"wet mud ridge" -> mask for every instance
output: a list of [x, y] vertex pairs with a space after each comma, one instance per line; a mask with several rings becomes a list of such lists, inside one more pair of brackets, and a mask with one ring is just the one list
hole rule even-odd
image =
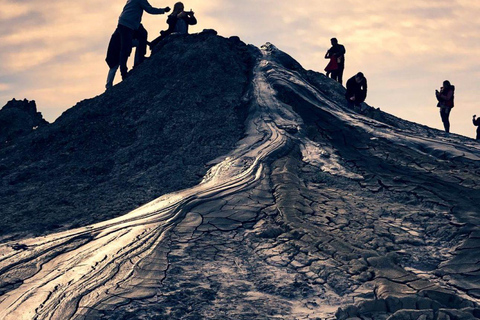
[[480, 211], [480, 148], [471, 140], [456, 136], [444, 137], [434, 130], [380, 115], [369, 109], [363, 114], [348, 109], [341, 98], [342, 88], [324, 76], [303, 70], [291, 57], [268, 44], [262, 47], [254, 70], [251, 88], [246, 97], [250, 103], [244, 138], [238, 142], [235, 149], [217, 161], [197, 186], [165, 195], [121, 217], [89, 226], [46, 236], [1, 244], [0, 249], [0, 319], [349, 319], [480, 319]]

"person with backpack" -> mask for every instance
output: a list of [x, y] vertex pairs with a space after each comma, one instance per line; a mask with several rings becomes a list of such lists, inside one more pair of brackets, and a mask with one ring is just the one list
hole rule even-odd
[[155, 39], [149, 43], [150, 49], [152, 49], [162, 40], [169, 35], [173, 33], [184, 34], [188, 34], [189, 25], [193, 25], [197, 24], [197, 21], [192, 10], [188, 11], [184, 11], [184, 4], [181, 2], [176, 2], [174, 6], [172, 13], [168, 17], [167, 21], [168, 29], [160, 32], [160, 36]]
[[480, 140], [480, 118], [476, 118], [476, 115], [473, 115], [473, 125], [476, 126], [477, 126], [476, 133], [476, 140]]
[[454, 106], [454, 94], [455, 88], [448, 80], [444, 80], [442, 88], [441, 86], [440, 91], [436, 90], [435, 92], [438, 103], [437, 105], [440, 109], [440, 113], [444, 128], [447, 135], [450, 131], [450, 126], [449, 117], [451, 110]]
[[[335, 80], [341, 84], [343, 83], [343, 75], [345, 63], [345, 56], [346, 51], [344, 46], [338, 43], [338, 41], [336, 38], [332, 38], [331, 41], [332, 46], [327, 52], [325, 56], [326, 59], [336, 59], [336, 68], [334, 63], [330, 62], [326, 69], [328, 77], [328, 71], [332, 72], [331, 73], [331, 78]], [[327, 68], [330, 69], [331, 70], [327, 70]]]
[[144, 28], [140, 29], [143, 12], [144, 11], [151, 14], [163, 14], [170, 11], [170, 7], [160, 8], [155, 8], [151, 6], [147, 0], [127, 0], [118, 21], [117, 29], [120, 40], [119, 65], [121, 74], [124, 80], [127, 76], [127, 61], [132, 49], [132, 40], [136, 37], [138, 41], [134, 63], [135, 67], [144, 61], [145, 57], [147, 42], [147, 33]]

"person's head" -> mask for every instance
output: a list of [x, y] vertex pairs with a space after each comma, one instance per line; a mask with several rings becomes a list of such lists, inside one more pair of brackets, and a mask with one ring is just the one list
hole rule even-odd
[[335, 38], [331, 38], [331, 44], [334, 45], [338, 44], [338, 40]]
[[362, 72], [358, 72], [355, 76], [355, 79], [357, 83], [358, 83], [362, 82], [364, 78], [365, 78], [363, 73]]
[[172, 14], [177, 14], [183, 11], [184, 11], [184, 6], [182, 2], [178, 2], [174, 4], [174, 8], [173, 9]]
[[452, 87], [451, 86], [451, 85], [449, 81], [447, 80], [446, 79], [443, 83], [443, 87], [446, 88]]

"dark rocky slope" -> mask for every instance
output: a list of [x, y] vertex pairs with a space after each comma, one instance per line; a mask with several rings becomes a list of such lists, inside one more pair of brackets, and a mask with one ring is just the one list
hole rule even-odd
[[35, 101], [21, 100], [12, 99], [0, 111], [0, 148], [9, 143], [16, 138], [30, 133], [34, 130], [42, 127], [48, 124], [48, 123], [43, 117], [41, 113], [37, 111], [37, 109]]
[[169, 38], [147, 62], [132, 71], [129, 78], [98, 97], [82, 101], [67, 111], [52, 124], [7, 144], [0, 149], [0, 235], [29, 231], [36, 234], [55, 229], [89, 224], [123, 214], [163, 194], [197, 184], [206, 171], [208, 162], [229, 151], [242, 136], [245, 113], [243, 98], [249, 84], [253, 51], [237, 38], [228, 39], [216, 36], [214, 31], [199, 34]]

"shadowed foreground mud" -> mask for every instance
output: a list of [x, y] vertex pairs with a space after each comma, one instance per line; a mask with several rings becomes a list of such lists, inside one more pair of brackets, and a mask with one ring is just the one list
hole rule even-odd
[[255, 67], [251, 88], [245, 97], [250, 103], [245, 135], [232, 152], [217, 160], [198, 186], [166, 195], [122, 217], [90, 226], [47, 236], [3, 244], [0, 249], [0, 319], [318, 319], [330, 318], [417, 319], [472, 319], [480, 317], [480, 238], [478, 204], [480, 200], [480, 149], [474, 141], [457, 136], [444, 137], [440, 132], [389, 116], [366, 106], [364, 110], [349, 110], [344, 103], [340, 86], [321, 75], [305, 71], [289, 56], [267, 43], [262, 49]]

